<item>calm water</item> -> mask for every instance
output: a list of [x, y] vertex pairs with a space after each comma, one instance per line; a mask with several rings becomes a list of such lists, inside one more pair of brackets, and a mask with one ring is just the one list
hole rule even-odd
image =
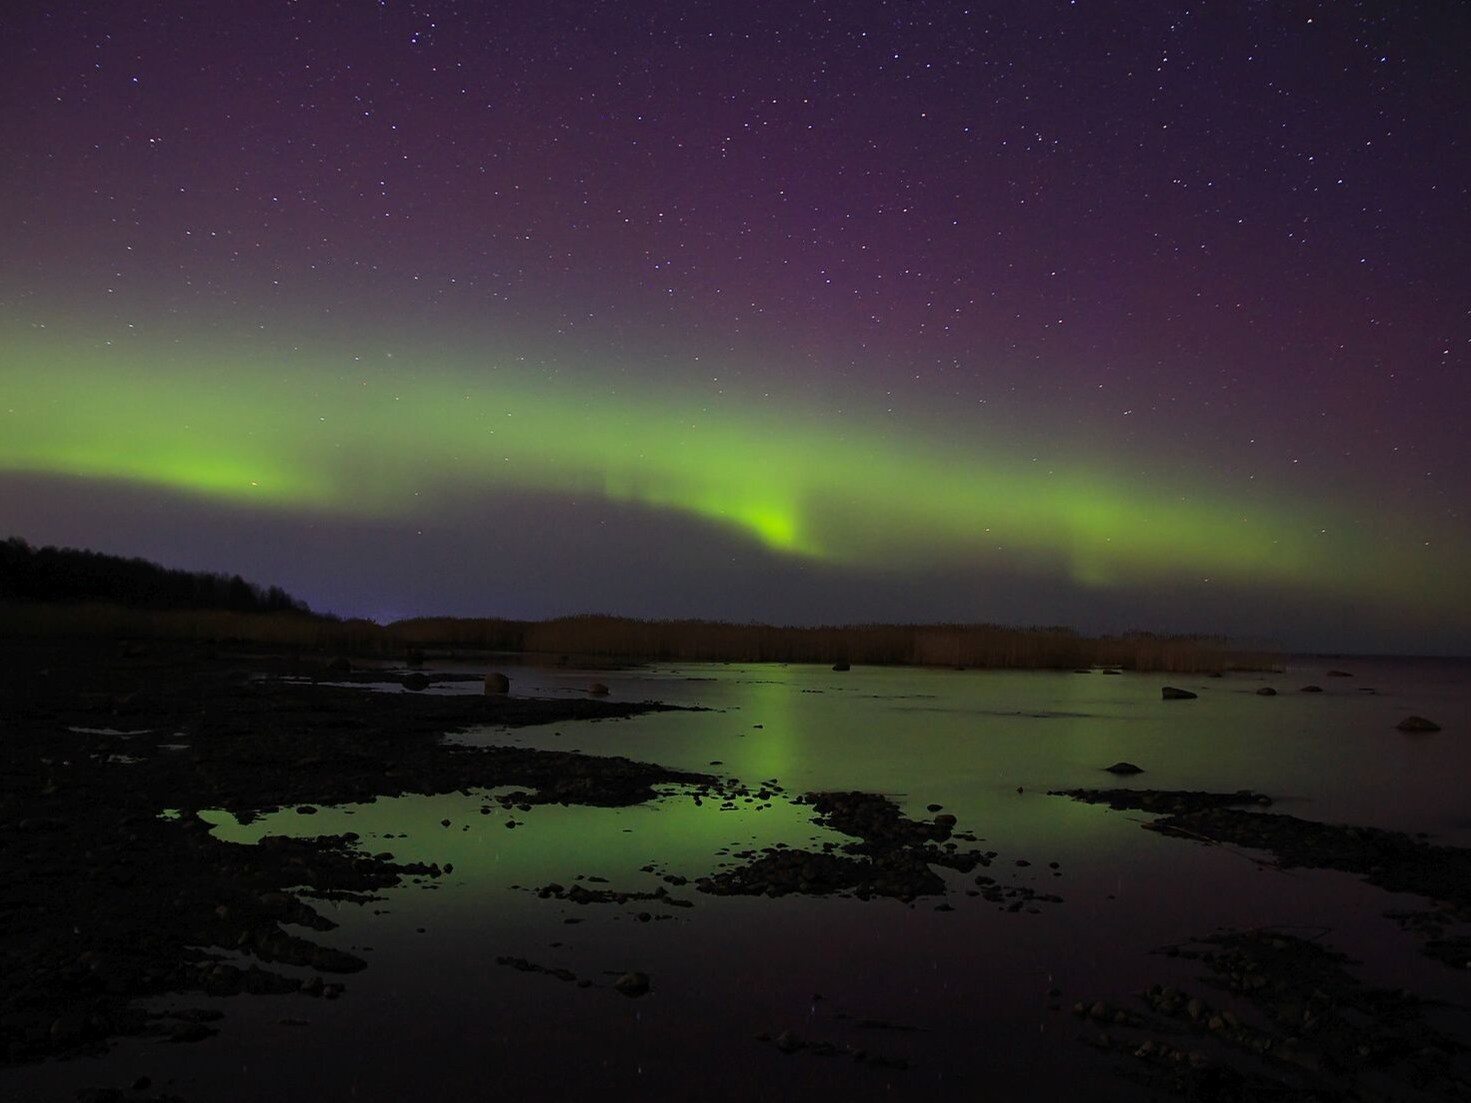
[[[1471, 846], [1471, 667], [1447, 662], [1336, 662], [1356, 676], [1328, 679], [1325, 665], [1301, 664], [1283, 675], [1210, 678], [763, 666], [678, 666], [618, 674], [508, 668], [515, 694], [569, 695], [600, 679], [619, 697], [704, 705], [713, 711], [467, 734], [468, 741], [611, 753], [756, 781], [777, 778], [790, 794], [838, 787], [885, 792], [917, 818], [938, 802], [1001, 855], [987, 874], [1065, 899], [1016, 914], [963, 894], [972, 877], [951, 874], [953, 912], [923, 902], [705, 897], [688, 886], [669, 890], [695, 907], [576, 905], [540, 898], [524, 888], [595, 874], [615, 889], [650, 890], [664, 883], [642, 866], [695, 879], [751, 846], [843, 839], [813, 826], [808, 809], [783, 802], [729, 812], [673, 788], [652, 805], [620, 810], [536, 807], [507, 831], [504, 813], [481, 816], [481, 792], [271, 815], [245, 828], [220, 815], [219, 834], [246, 844], [266, 833], [359, 831], [370, 851], [455, 866], [436, 886], [406, 885], [371, 905], [322, 905], [342, 926], [326, 940], [364, 951], [372, 964], [336, 1003], [295, 997], [178, 1000], [176, 1006], [219, 1005], [227, 1014], [220, 1036], [195, 1046], [124, 1042], [105, 1058], [0, 1073], [0, 1096], [70, 1099], [76, 1086], [125, 1084], [141, 1073], [193, 1100], [548, 1097], [743, 1098], [845, 1095], [860, 1098], [993, 1089], [999, 1097], [1085, 1091], [1094, 1099], [1134, 1098], [1104, 1057], [1077, 1043], [1073, 1016], [1048, 1009], [1048, 988], [1061, 987], [1063, 1008], [1088, 995], [1123, 999], [1152, 982], [1193, 977], [1189, 963], [1150, 954], [1152, 949], [1226, 926], [1277, 924], [1332, 928], [1328, 941], [1362, 959], [1366, 978], [1468, 1002], [1471, 980], [1425, 960], [1382, 912], [1417, 904], [1334, 873], [1266, 870], [1240, 853], [1161, 837], [1139, 828], [1141, 818], [1044, 795], [1049, 788], [1114, 784], [1100, 768], [1123, 758], [1146, 768], [1133, 787], [1267, 790], [1280, 810], [1307, 818], [1427, 832], [1445, 842]], [[784, 1031], [909, 1061], [907, 1072], [807, 1054], [784, 1055], [755, 1035]], [[500, 954], [569, 969], [599, 986], [586, 988], [495, 964]], [[653, 993], [631, 1001], [602, 986], [630, 968], [652, 976]], [[1435, 718], [1445, 730], [1430, 736], [1402, 736], [1393, 726], [1409, 712]], [[1199, 701], [1161, 702], [1166, 682], [1199, 691]], [[669, 918], [637, 922], [641, 909]]]

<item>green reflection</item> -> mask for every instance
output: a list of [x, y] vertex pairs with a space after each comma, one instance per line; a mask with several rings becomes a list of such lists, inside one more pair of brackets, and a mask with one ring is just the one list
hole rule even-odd
[[[472, 891], [454, 894], [442, 907], [475, 911], [485, 908], [486, 896], [512, 887], [533, 888], [555, 881], [568, 886], [580, 875], [607, 877], [611, 889], [649, 891], [664, 885], [665, 871], [694, 879], [716, 871], [722, 849], [802, 843], [812, 838], [847, 840], [812, 823], [810, 808], [775, 798], [768, 809], [742, 805], [733, 811], [722, 811], [717, 800], [696, 804], [688, 793], [677, 791], [653, 803], [620, 808], [555, 805], [506, 810], [481, 792], [386, 797], [369, 804], [325, 806], [309, 816], [282, 809], [241, 825], [229, 812], [216, 810], [199, 813], [214, 826], [217, 838], [249, 845], [270, 834], [309, 837], [357, 832], [363, 852], [390, 854], [395, 861], [449, 864], [454, 870], [438, 880], [441, 884], [467, 884]], [[561, 904], [533, 899], [529, 905], [544, 918]], [[646, 905], [608, 905], [608, 914], [642, 910]], [[669, 890], [679, 898], [696, 898], [693, 885]], [[506, 819], [514, 818], [520, 826], [508, 830]], [[655, 863], [656, 874], [640, 868]]]
[[[790, 667], [774, 664], [763, 664], [753, 669], [743, 686], [741, 715], [747, 728], [741, 749], [740, 769], [750, 780], [781, 779], [789, 775], [802, 743], [803, 733], [798, 730], [800, 711], [795, 707], [799, 690]], [[761, 731], [754, 728], [755, 724], [762, 724]]]

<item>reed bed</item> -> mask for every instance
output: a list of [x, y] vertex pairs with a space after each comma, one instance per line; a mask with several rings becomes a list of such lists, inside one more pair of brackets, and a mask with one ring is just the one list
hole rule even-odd
[[1098, 666], [1128, 670], [1188, 673], [1270, 667], [1276, 656], [1240, 650], [1218, 637], [1161, 635], [1146, 632], [1090, 637], [1064, 627], [1021, 628], [982, 624], [859, 625], [803, 627], [697, 620], [654, 620], [598, 615], [573, 616], [542, 621], [449, 617], [415, 618], [385, 625], [295, 612], [252, 613], [212, 610], [145, 610], [102, 603], [0, 605], [0, 636], [164, 640], [256, 645], [269, 648], [392, 658], [415, 652], [511, 652], [563, 662], [586, 661], [764, 662], [936, 666], [995, 669], [1068, 669]]

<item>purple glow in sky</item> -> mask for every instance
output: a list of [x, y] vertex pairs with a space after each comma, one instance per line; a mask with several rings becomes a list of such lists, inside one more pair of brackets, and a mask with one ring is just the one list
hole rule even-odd
[[757, 3], [31, 5], [7, 18], [0, 139], [0, 532], [252, 575], [342, 613], [548, 615], [581, 610], [785, 621], [982, 620], [1229, 632], [1298, 647], [1462, 651], [1470, 646], [1471, 351], [1470, 10], [1447, 4]]

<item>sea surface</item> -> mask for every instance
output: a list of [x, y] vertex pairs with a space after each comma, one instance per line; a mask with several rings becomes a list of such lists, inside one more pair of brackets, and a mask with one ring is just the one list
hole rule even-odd
[[[752, 665], [664, 665], [621, 672], [505, 667], [515, 695], [582, 695], [593, 680], [608, 684], [612, 699], [656, 699], [706, 710], [463, 734], [463, 741], [611, 754], [782, 787], [782, 794], [727, 809], [670, 785], [655, 803], [623, 809], [548, 806], [482, 815], [483, 790], [268, 815], [246, 826], [214, 813], [219, 836], [247, 845], [263, 835], [359, 832], [368, 851], [454, 867], [438, 880], [416, 879], [370, 903], [317, 903], [340, 927], [319, 938], [370, 960], [335, 1002], [298, 996], [180, 997], [155, 1006], [220, 1007], [220, 1035], [195, 1045], [123, 1040], [105, 1056], [0, 1072], [0, 1098], [72, 1099], [77, 1088], [151, 1078], [155, 1087], [194, 1101], [633, 1098], [1140, 1098], [1116, 1073], [1118, 1059], [1081, 1043], [1075, 1000], [1127, 1001], [1150, 983], [1193, 982], [1199, 966], [1157, 951], [1225, 927], [1277, 926], [1316, 937], [1362, 961], [1356, 973], [1370, 982], [1471, 1004], [1471, 976], [1428, 960], [1384, 912], [1425, 906], [1337, 872], [1275, 869], [1258, 853], [1170, 838], [1141, 829], [1145, 816], [1047, 795], [1062, 787], [1260, 790], [1273, 796], [1278, 813], [1424, 833], [1439, 842], [1471, 847], [1471, 665], [1427, 660], [1298, 660], [1281, 673], [1201, 676]], [[811, 808], [786, 799], [806, 791], [853, 789], [889, 794], [914, 819], [936, 803], [998, 855], [986, 875], [1063, 899], [1012, 911], [972, 895], [974, 875], [945, 871], [949, 896], [915, 901], [707, 896], [692, 884], [753, 848], [852, 841], [813, 824]], [[530, 891], [547, 883], [668, 893], [692, 908], [644, 902], [579, 906]], [[843, 1052], [786, 1054], [768, 1040], [784, 1032]], [[651, 977], [650, 994], [627, 999], [610, 984], [630, 969]], [[573, 972], [587, 987], [497, 962], [506, 956]], [[1441, 733], [1405, 736], [1394, 725], [1412, 712], [1438, 721]], [[1146, 770], [1119, 780], [1101, 769], [1123, 759]], [[1194, 701], [1161, 701], [1165, 683], [1198, 692]], [[431, 692], [479, 692], [464, 682]], [[885, 1059], [854, 1061], [852, 1049]]]

